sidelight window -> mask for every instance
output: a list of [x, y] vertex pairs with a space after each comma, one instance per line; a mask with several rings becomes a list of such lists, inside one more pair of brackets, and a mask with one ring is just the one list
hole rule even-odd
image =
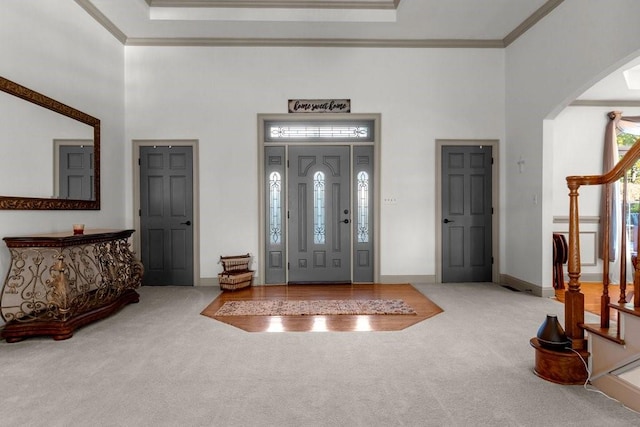
[[359, 243], [369, 243], [369, 174], [363, 171], [357, 174], [357, 217], [358, 221], [357, 226], [357, 238]]
[[271, 244], [280, 244], [282, 236], [281, 223], [282, 225], [282, 188], [281, 175], [277, 172], [272, 172], [269, 177], [269, 231]]
[[326, 231], [325, 222], [325, 176], [323, 172], [316, 172], [314, 175], [314, 244], [324, 244]]

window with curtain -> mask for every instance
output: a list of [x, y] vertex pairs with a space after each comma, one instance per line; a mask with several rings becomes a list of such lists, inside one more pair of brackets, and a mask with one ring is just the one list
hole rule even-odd
[[[629, 186], [629, 175], [635, 180], [636, 173], [632, 171], [626, 178], [627, 189], [625, 193], [624, 178], [610, 186], [603, 186], [601, 202], [601, 219], [608, 215], [611, 219], [611, 224], [608, 234], [610, 244], [608, 258], [610, 262], [619, 262], [619, 253], [621, 244], [619, 236], [623, 235], [620, 225], [622, 217], [629, 219], [628, 214], [631, 210], [630, 201], [637, 202], [640, 195], [639, 191], [635, 197], [631, 195], [635, 190], [630, 193], [629, 188], [638, 187], [636, 182]], [[613, 111], [608, 114], [609, 120], [606, 127], [604, 143], [603, 164], [603, 173], [610, 171], [631, 146], [640, 134], [640, 116], [630, 117], [623, 117], [621, 112]], [[630, 256], [629, 246], [633, 247], [632, 251], [636, 252], [637, 245], [630, 238], [633, 230], [627, 230], [625, 241], [632, 243], [626, 247], [628, 252], [625, 256]], [[607, 233], [602, 228], [604, 223], [600, 222], [602, 243], [600, 247], [600, 258], [605, 259], [602, 250]], [[611, 200], [610, 211], [606, 213], [605, 202], [607, 197]], [[622, 203], [626, 194], [627, 204]]]
[[[629, 170], [626, 176], [626, 201], [625, 212], [627, 219], [627, 238], [630, 245], [631, 254], [636, 255], [638, 251], [638, 218], [640, 210], [640, 160]], [[632, 123], [622, 127], [618, 125], [616, 141], [618, 146], [619, 157], [619, 161], [635, 143], [640, 136], [640, 123]], [[619, 186], [620, 196], [620, 200], [624, 200], [624, 185]], [[624, 176], [621, 180], [621, 184], [624, 184]]]

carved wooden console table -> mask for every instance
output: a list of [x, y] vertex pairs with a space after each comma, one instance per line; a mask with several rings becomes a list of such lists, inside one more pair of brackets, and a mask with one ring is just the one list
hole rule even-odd
[[16, 342], [30, 336], [49, 335], [58, 340], [70, 338], [76, 329], [88, 323], [109, 316], [125, 305], [139, 301], [139, 294], [134, 290], [140, 286], [144, 267], [130, 249], [129, 238], [135, 230], [88, 230], [82, 235], [62, 233], [21, 237], [5, 237], [4, 240], [11, 254], [11, 264], [0, 295], [0, 314], [6, 323], [0, 334], [8, 342]]

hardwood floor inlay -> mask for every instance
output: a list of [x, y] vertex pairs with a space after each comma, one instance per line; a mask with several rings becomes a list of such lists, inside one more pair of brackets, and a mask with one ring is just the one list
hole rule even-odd
[[[203, 310], [201, 314], [216, 320], [250, 332], [265, 332], [356, 331], [394, 331], [401, 330], [441, 313], [443, 310], [410, 284], [353, 284], [331, 285], [295, 285], [255, 286], [232, 292], [224, 292]], [[401, 299], [415, 310], [416, 315], [327, 315], [275, 316], [213, 316], [226, 301], [255, 300], [323, 300], [345, 299]]]

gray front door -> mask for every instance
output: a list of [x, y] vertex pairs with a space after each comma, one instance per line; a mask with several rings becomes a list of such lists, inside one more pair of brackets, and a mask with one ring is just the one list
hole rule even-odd
[[288, 187], [289, 211], [289, 251], [288, 255], [289, 269], [289, 283], [351, 283], [351, 261], [350, 163], [349, 146], [289, 146], [289, 183]]
[[492, 278], [492, 146], [442, 146], [442, 169], [442, 282], [490, 282]]
[[140, 148], [140, 197], [141, 257], [145, 270], [143, 285], [193, 285], [193, 167], [192, 148], [183, 146], [146, 146]]

